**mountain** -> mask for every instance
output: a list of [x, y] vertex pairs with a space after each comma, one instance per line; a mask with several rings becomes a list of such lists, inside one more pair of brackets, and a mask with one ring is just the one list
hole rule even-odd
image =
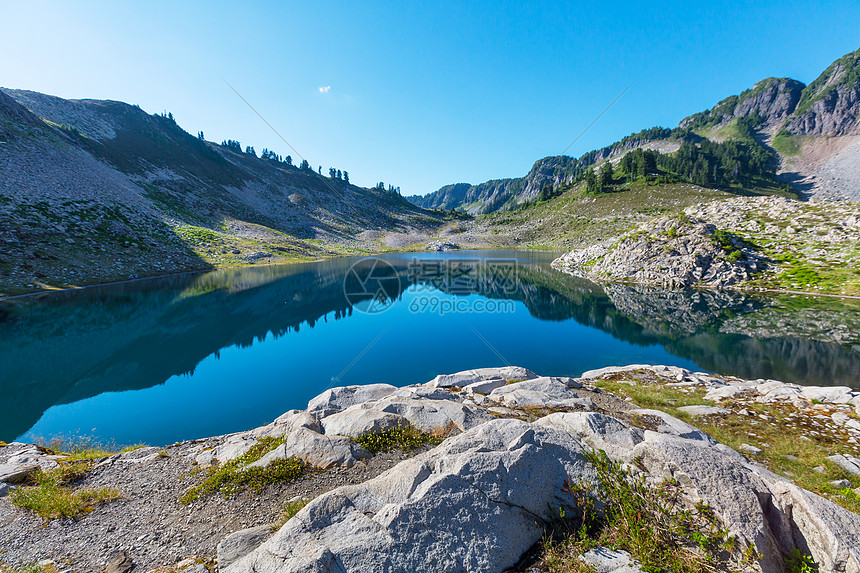
[[0, 293], [39, 286], [60, 286], [264, 261], [303, 260], [335, 254], [379, 250], [386, 235], [410, 235], [438, 227], [443, 218], [418, 208], [393, 191], [360, 188], [336, 177], [325, 177], [307, 168], [296, 168], [269, 151], [259, 158], [254, 152], [242, 152], [238, 142], [213, 143], [185, 132], [170, 115], [150, 115], [136, 106], [116, 101], [68, 100], [31, 91], [0, 89], [0, 230]]
[[[608, 159], [614, 163], [631, 150], [639, 148], [656, 150], [664, 154], [677, 152], [685, 141], [701, 145], [703, 138], [718, 143], [729, 141], [747, 142], [751, 153], [766, 152], [772, 156], [772, 172], [763, 175], [789, 183], [807, 198], [860, 200], [860, 49], [840, 58], [809, 85], [790, 78], [766, 78], [740, 94], [727, 97], [710, 109], [684, 118], [675, 129], [653, 128], [631, 135], [607, 147], [587, 153], [577, 159], [563, 156], [549, 157], [537, 161], [527, 175], [521, 178], [495, 180], [477, 185], [463, 184], [449, 185], [427, 195], [408, 197], [415, 204], [428, 209], [456, 209], [476, 214], [512, 209], [526, 202], [547, 197], [542, 192], [547, 186], [550, 194], [562, 191], [582, 179], [587, 168], [597, 165]], [[771, 192], [766, 188], [760, 189], [746, 181], [739, 186], [739, 190]]]
[[423, 196], [407, 196], [408, 200], [425, 209], [457, 209], [472, 214], [479, 214], [514, 208], [526, 201], [537, 199], [546, 186], [556, 189], [570, 184], [583, 174], [588, 167], [607, 159], [613, 159], [635, 148], [653, 149], [665, 152], [678, 150], [680, 144], [673, 130], [657, 127], [632, 134], [607, 147], [592, 151], [577, 159], [566, 156], [551, 156], [536, 161], [528, 174], [524, 177], [493, 180], [476, 185], [461, 183], [445, 186], [436, 191]]
[[711, 109], [685, 118], [679, 123], [679, 128], [698, 129], [727, 125], [734, 120], [757, 115], [761, 121], [760, 128], [765, 131], [780, 127], [795, 109], [802, 96], [805, 85], [801, 82], [788, 78], [768, 78], [757, 83], [750, 89], [746, 90], [737, 96], [731, 96], [721, 101]]

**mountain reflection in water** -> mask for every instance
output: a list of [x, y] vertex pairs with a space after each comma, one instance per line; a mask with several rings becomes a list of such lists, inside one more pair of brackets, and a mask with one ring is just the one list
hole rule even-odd
[[[804, 384], [860, 386], [860, 306], [855, 302], [788, 297], [774, 298], [719, 291], [668, 291], [621, 285], [600, 286], [550, 269], [550, 255], [518, 252], [386, 255], [396, 281], [383, 281], [382, 312], [369, 314], [357, 311], [380, 293], [369, 289], [367, 296], [355, 296], [355, 285], [343, 283], [356, 259], [338, 259], [312, 263], [223, 270], [0, 301], [0, 441], [62, 433], [90, 433], [118, 440], [154, 443], [232, 431], [264, 423], [289, 408], [302, 408], [308, 399], [332, 384], [387, 382], [399, 385], [423, 382], [438, 373], [511, 362], [547, 375], [577, 375], [587, 368], [643, 361], [668, 363], [747, 378], [772, 378]], [[477, 313], [473, 304], [463, 313], [413, 312], [418, 296], [439, 300], [512, 301], [510, 313]], [[454, 267], [472, 269], [454, 281], [449, 274]], [[104, 409], [125, 408], [141, 412], [116, 412], [109, 421]]]

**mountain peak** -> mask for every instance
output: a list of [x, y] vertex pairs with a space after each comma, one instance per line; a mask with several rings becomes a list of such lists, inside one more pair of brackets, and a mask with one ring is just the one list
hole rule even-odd
[[765, 129], [773, 129], [781, 125], [794, 110], [801, 97], [804, 86], [802, 82], [789, 78], [780, 78], [770, 77], [757, 82], [753, 87], [744, 91], [739, 95], [726, 97], [711, 109], [689, 116], [680, 122], [679, 128], [698, 129], [724, 125], [735, 119], [758, 114]]
[[825, 136], [856, 135], [860, 134], [860, 48], [858, 50], [845, 55], [831, 64], [819, 77], [805, 88], [793, 114], [785, 128], [788, 133], [795, 135]]

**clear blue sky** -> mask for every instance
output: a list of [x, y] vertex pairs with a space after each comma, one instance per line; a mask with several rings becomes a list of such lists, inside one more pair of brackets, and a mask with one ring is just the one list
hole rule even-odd
[[64, 97], [114, 99], [137, 104], [149, 112], [171, 111], [188, 132], [203, 130], [208, 140], [237, 139], [246, 144], [297, 156], [223, 83], [227, 80], [312, 164], [349, 170], [353, 182], [369, 186], [380, 180], [401, 186], [404, 194], [427, 193], [444, 184], [524, 175], [537, 158], [559, 154], [628, 84], [635, 85], [567, 154], [576, 156], [648, 126], [670, 126], [767, 76], [789, 76], [809, 83], [833, 60], [860, 47], [860, 3], [853, 1], [789, 2], [629, 2], [604, 3], [510, 2], [259, 2], [249, 6], [234, 2], [16, 2], [1, 1], [0, 86], [35, 90]]

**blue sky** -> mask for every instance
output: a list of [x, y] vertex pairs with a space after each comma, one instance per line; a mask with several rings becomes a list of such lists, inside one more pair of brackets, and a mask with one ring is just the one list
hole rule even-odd
[[612, 4], [544, 2], [278, 2], [243, 5], [233, 2], [1, 2], [0, 85], [34, 90], [70, 98], [115, 99], [137, 104], [149, 112], [171, 111], [188, 132], [203, 130], [208, 140], [237, 139], [246, 144], [296, 156], [223, 82], [228, 80], [313, 166], [345, 168], [354, 183], [370, 186], [380, 180], [401, 186], [404, 194], [427, 193], [444, 184], [524, 175], [540, 157], [559, 154], [629, 83], [634, 85], [567, 153], [576, 156], [653, 125], [673, 126], [686, 115], [702, 110], [768, 76], [788, 76], [809, 83], [835, 59], [860, 47], [860, 3], [854, 2], [617, 2]]

